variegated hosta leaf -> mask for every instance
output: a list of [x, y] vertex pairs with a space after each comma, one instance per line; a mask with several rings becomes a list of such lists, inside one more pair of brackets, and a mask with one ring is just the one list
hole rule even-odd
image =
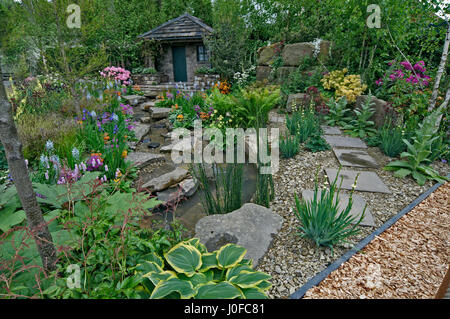
[[166, 281], [160, 281], [153, 291], [150, 297], [152, 299], [160, 299], [165, 297], [175, 292], [179, 294], [182, 299], [188, 299], [193, 297], [196, 293], [191, 282], [178, 279], [179, 278], [171, 278]]
[[229, 268], [226, 273], [225, 280], [229, 281], [232, 278], [238, 275], [239, 275], [240, 272], [244, 270], [251, 271], [252, 271], [252, 268], [250, 266], [246, 265], [241, 265], [231, 268]]
[[193, 238], [183, 242], [185, 243], [195, 247], [196, 248], [203, 254], [208, 253], [207, 248], [199, 241], [201, 240], [197, 238]]
[[232, 277], [229, 281], [229, 282], [242, 288], [252, 288], [264, 280], [267, 280], [271, 278], [271, 276], [262, 272], [243, 270], [236, 276]]
[[176, 273], [175, 273], [171, 271], [165, 271], [158, 273], [156, 272], [152, 272], [147, 274], [142, 277], [147, 278], [156, 286], [162, 281], [166, 281], [172, 278], [177, 278]]
[[216, 251], [212, 253], [207, 253], [203, 254], [201, 258], [202, 260], [202, 265], [200, 269], [199, 270], [200, 272], [204, 272], [212, 268], [218, 268], [217, 255]]
[[249, 288], [245, 289], [241, 289], [243, 295], [245, 299], [267, 299], [267, 295], [261, 289], [255, 288]]
[[219, 283], [210, 283], [200, 286], [197, 290], [197, 295], [194, 297], [197, 299], [232, 299], [236, 298], [241, 297], [241, 293], [238, 288], [227, 282], [221, 282]]
[[191, 282], [191, 283], [195, 289], [197, 286], [205, 284], [211, 281], [211, 280], [208, 279], [213, 277], [209, 276], [207, 277], [205, 274], [201, 273], [195, 273], [193, 276], [189, 277], [187, 275], [183, 274], [179, 274], [178, 277], [179, 279]]
[[246, 249], [243, 247], [232, 244], [227, 244], [219, 249], [217, 252], [217, 258], [219, 267], [224, 268], [230, 268], [235, 266], [241, 261], [242, 261], [246, 253]]
[[164, 255], [166, 260], [175, 271], [181, 273], [191, 276], [202, 266], [202, 261], [201, 254], [198, 249], [190, 245], [186, 245], [185, 243], [179, 243], [171, 249]]

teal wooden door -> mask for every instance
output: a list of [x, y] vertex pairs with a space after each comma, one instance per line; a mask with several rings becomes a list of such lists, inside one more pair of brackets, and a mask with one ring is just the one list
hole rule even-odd
[[186, 60], [186, 56], [185, 47], [174, 47], [172, 48], [173, 58], [174, 80], [176, 82], [187, 82], [187, 75]]

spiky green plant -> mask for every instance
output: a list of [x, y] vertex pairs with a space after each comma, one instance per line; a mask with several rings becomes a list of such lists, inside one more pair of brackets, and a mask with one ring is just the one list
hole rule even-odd
[[286, 135], [285, 137], [280, 140], [280, 151], [283, 158], [291, 158], [298, 154], [299, 150], [299, 144], [300, 146], [299, 138], [296, 136], [292, 136]]
[[[342, 211], [339, 207], [339, 194], [342, 182], [338, 188], [337, 181], [340, 170], [339, 169], [335, 179], [331, 184], [329, 190], [325, 189], [319, 190], [317, 178], [316, 178], [313, 199], [307, 202], [303, 197], [300, 201], [295, 193], [295, 202], [296, 206], [294, 210], [295, 215], [301, 223], [299, 236], [309, 238], [314, 241], [317, 246], [325, 246], [333, 249], [334, 245], [345, 242], [347, 238], [356, 234], [359, 232], [358, 227], [365, 215], [365, 207], [362, 214], [359, 219], [350, 214], [353, 203], [352, 197], [353, 191], [351, 192], [348, 204]], [[355, 186], [357, 181], [355, 180]]]
[[401, 152], [405, 150], [406, 145], [403, 141], [403, 134], [401, 126], [394, 126], [387, 124], [380, 129], [379, 134], [379, 140], [380, 142], [379, 147], [383, 153], [390, 157], [394, 157], [398, 156]]

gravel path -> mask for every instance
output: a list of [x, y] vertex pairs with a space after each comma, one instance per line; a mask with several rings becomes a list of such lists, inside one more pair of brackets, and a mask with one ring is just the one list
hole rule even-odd
[[411, 299], [434, 298], [445, 276], [450, 260], [450, 182], [447, 182], [411, 211], [370, 243], [363, 250], [352, 257], [317, 286], [309, 290], [305, 295], [305, 299], [332, 298], [406, 298]]
[[[340, 257], [350, 248], [369, 234], [374, 231], [375, 227], [360, 227], [361, 231], [358, 235], [349, 239], [349, 243], [334, 247], [334, 255], [329, 249], [317, 248], [309, 239], [304, 239], [297, 235], [299, 223], [293, 212], [294, 204], [294, 193], [300, 196], [302, 189], [313, 189], [316, 172], [320, 168], [319, 181], [324, 182], [323, 168], [339, 168], [339, 164], [332, 151], [313, 153], [303, 150], [296, 157], [289, 159], [280, 159], [280, 170], [274, 175], [275, 191], [275, 198], [271, 205], [271, 209], [285, 218], [282, 228], [273, 241], [271, 247], [261, 260], [257, 269], [268, 273], [272, 276], [272, 288], [268, 291], [269, 298], [287, 298], [314, 276]], [[387, 194], [360, 192], [355, 192], [365, 199], [372, 212], [377, 228], [405, 207], [434, 183], [429, 180], [424, 186], [420, 186], [411, 178], [400, 179], [393, 176], [392, 172], [384, 171], [383, 167], [392, 160], [386, 156], [377, 148], [370, 148], [366, 150], [380, 165], [379, 169], [351, 169], [356, 170], [376, 172], [381, 179], [391, 190], [393, 194]], [[439, 171], [441, 175], [448, 175], [448, 164], [435, 162], [432, 166]], [[282, 123], [276, 125], [283, 129]]]

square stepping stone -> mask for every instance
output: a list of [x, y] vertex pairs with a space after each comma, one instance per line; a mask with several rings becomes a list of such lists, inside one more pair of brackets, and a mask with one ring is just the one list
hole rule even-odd
[[361, 140], [362, 139], [349, 137], [330, 135], [324, 135], [324, 137], [328, 144], [332, 147], [341, 147], [356, 148], [360, 148], [365, 149], [367, 148], [366, 144]]
[[[353, 194], [353, 200], [352, 207], [350, 211], [350, 215], [354, 217], [357, 222], [362, 214], [366, 205], [364, 198], [357, 194]], [[374, 227], [375, 225], [374, 219], [372, 214], [367, 206], [365, 213], [360, 225], [365, 226], [369, 226]], [[341, 213], [347, 206], [349, 202], [350, 194], [339, 193], [339, 199], [338, 208]], [[302, 190], [302, 198], [308, 201], [313, 200], [314, 196], [314, 190]], [[321, 194], [319, 190], [318, 198], [320, 198]]]
[[[338, 186], [341, 182], [341, 175], [343, 179], [341, 187], [342, 189], [351, 190], [354, 182], [357, 175], [360, 174], [358, 178], [357, 183], [355, 190], [358, 191], [386, 193], [391, 194], [391, 192], [388, 187], [384, 184], [377, 174], [373, 172], [363, 172], [347, 170], [341, 170], [337, 182]], [[336, 177], [338, 170], [336, 169], [325, 169], [326, 174], [330, 183], [334, 181]]]
[[378, 168], [378, 164], [376, 162], [367, 152], [362, 150], [342, 149], [334, 148], [333, 151], [339, 162], [343, 166], [361, 167], [364, 168], [366, 167], [371, 168]]
[[338, 127], [325, 126], [321, 126], [321, 127], [323, 130], [325, 135], [341, 135], [342, 133]]

